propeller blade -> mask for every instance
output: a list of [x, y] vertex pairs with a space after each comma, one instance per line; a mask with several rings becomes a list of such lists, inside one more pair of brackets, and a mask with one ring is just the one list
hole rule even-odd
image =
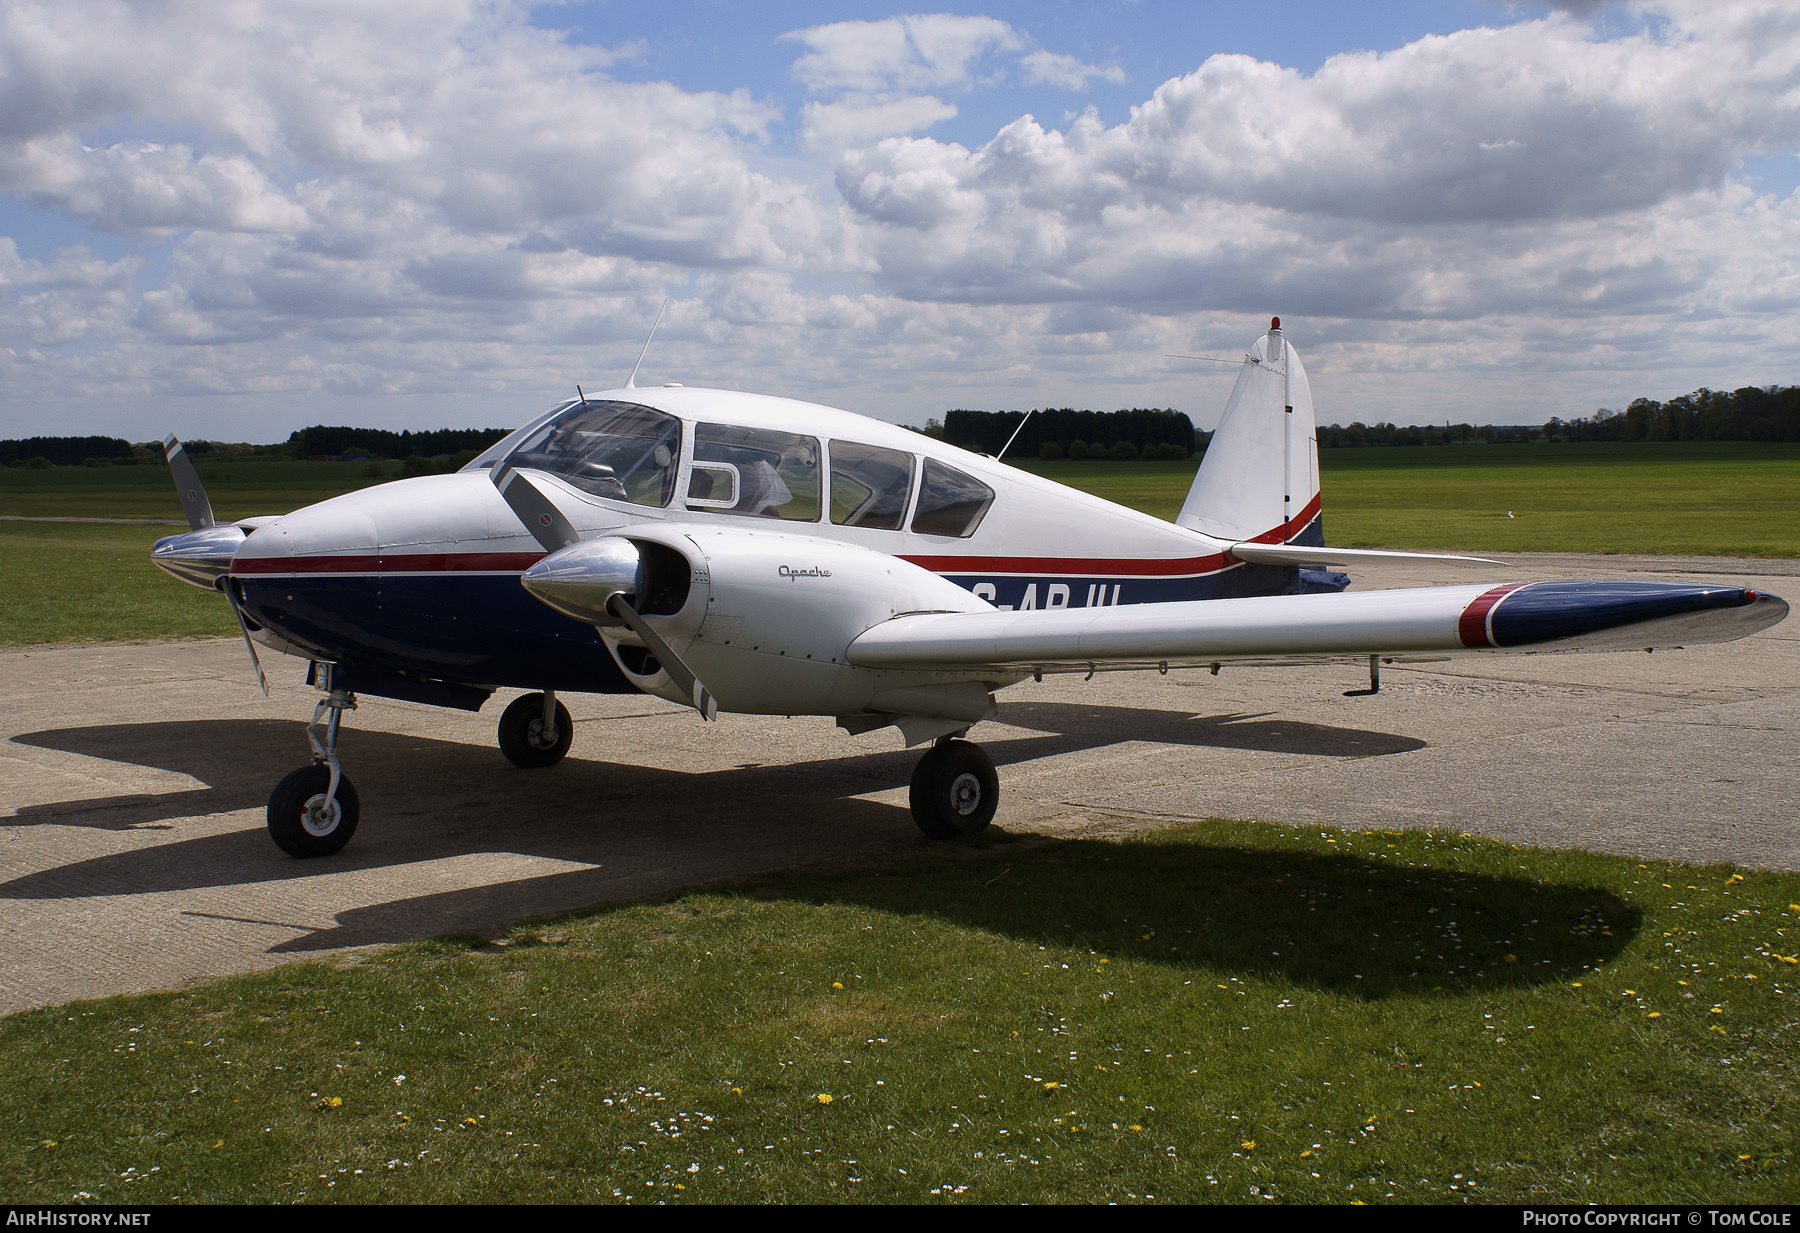
[[646, 645], [671, 678], [690, 699], [705, 721], [714, 721], [717, 713], [717, 700], [695, 675], [622, 595], [614, 594], [608, 602], [608, 608], [626, 624]]
[[520, 472], [501, 462], [492, 471], [492, 481], [511, 509], [548, 554], [581, 540], [579, 534], [568, 520], [541, 490]]
[[198, 530], [216, 525], [210, 501], [193, 464], [179, 440], [172, 434], [164, 439], [165, 456], [170, 467], [185, 514], [192, 530]]
[[236, 594], [232, 590], [229, 580], [222, 589], [236, 616], [264, 697], [270, 696], [266, 675], [260, 664], [260, 659], [254, 643], [250, 636], [247, 620], [240, 605]]

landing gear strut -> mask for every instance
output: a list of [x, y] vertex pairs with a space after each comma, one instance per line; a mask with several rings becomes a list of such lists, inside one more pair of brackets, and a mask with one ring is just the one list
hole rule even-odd
[[514, 765], [524, 768], [539, 768], [554, 765], [562, 760], [571, 746], [573, 731], [571, 717], [566, 707], [557, 700], [552, 690], [538, 694], [528, 694], [515, 699], [504, 712], [498, 726], [498, 738], [501, 751]]
[[948, 738], [939, 741], [918, 762], [911, 780], [910, 805], [916, 823], [927, 836], [936, 839], [952, 839], [976, 834], [989, 824], [996, 813], [999, 786], [995, 767], [983, 747], [962, 739]]
[[[306, 732], [313, 751], [313, 763], [288, 774], [274, 789], [267, 805], [267, 824], [273, 841], [284, 851], [298, 859], [331, 855], [341, 850], [353, 835], [359, 819], [360, 805], [354, 786], [342, 773], [335, 749], [343, 710], [357, 707], [354, 694], [333, 686], [333, 665], [322, 664], [318, 666], [320, 688], [327, 695], [318, 702]], [[322, 742], [317, 732], [322, 717], [326, 719]]]

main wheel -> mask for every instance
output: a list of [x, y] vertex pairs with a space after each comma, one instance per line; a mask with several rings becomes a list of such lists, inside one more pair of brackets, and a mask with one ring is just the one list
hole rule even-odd
[[926, 835], [936, 839], [952, 839], [977, 833], [991, 822], [997, 807], [999, 782], [992, 761], [980, 746], [957, 738], [938, 743], [921, 758], [911, 779], [910, 804], [916, 823]]
[[358, 796], [349, 778], [341, 776], [330, 807], [326, 808], [325, 796], [331, 775], [327, 767], [314, 764], [296, 770], [279, 782], [270, 796], [267, 808], [267, 824], [272, 839], [284, 852], [299, 859], [333, 855], [345, 846], [356, 829], [360, 811]]
[[571, 746], [573, 733], [572, 720], [565, 706], [559, 700], [555, 705], [555, 739], [548, 739], [544, 731], [543, 714], [544, 694], [534, 692], [515, 699], [506, 709], [499, 722], [498, 735], [500, 749], [509, 761], [522, 768], [537, 768], [551, 766], [561, 761]]

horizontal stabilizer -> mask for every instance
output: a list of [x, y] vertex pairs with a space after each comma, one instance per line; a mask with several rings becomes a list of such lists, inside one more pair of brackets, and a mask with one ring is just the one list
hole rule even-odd
[[1381, 550], [1361, 550], [1287, 544], [1268, 544], [1246, 542], [1231, 545], [1230, 553], [1245, 562], [1283, 566], [1311, 564], [1353, 565], [1359, 562], [1383, 560], [1459, 562], [1506, 566], [1505, 562], [1469, 556]]
[[849, 662], [867, 668], [1016, 673], [1206, 665], [1229, 662], [1306, 662], [1377, 655], [1648, 649], [1733, 641], [1783, 620], [1789, 608], [1780, 598], [1741, 588], [1658, 582], [1608, 581], [1435, 587], [1335, 594], [1287, 595], [1096, 608], [918, 614], [890, 619], [861, 634], [848, 648]]

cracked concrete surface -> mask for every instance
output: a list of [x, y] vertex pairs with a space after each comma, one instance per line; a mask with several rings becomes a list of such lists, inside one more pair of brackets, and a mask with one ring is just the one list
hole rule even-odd
[[[259, 695], [240, 640], [34, 648], [0, 653], [0, 688], [7, 700], [0, 757], [0, 1012], [172, 985], [356, 947], [461, 931], [495, 931], [509, 922], [820, 861], [878, 861], [929, 848], [906, 812], [906, 783], [915, 759], [890, 731], [846, 738], [828, 719], [725, 716], [715, 726], [652, 698], [565, 695], [578, 727], [572, 756], [556, 769], [519, 771], [499, 755], [491, 729], [510, 691], [474, 715], [370, 698], [349, 718], [340, 749], [363, 802], [361, 829], [343, 854], [321, 861], [291, 861], [266, 838], [262, 811], [271, 786], [307, 758], [302, 727], [314, 697], [296, 660], [271, 663], [272, 697]], [[1514, 842], [1769, 868], [1800, 869], [1800, 617], [1739, 644], [1671, 653], [1472, 658], [1385, 671], [1379, 696], [1343, 697], [1365, 681], [1355, 666], [1053, 678], [1007, 690], [997, 720], [975, 730], [1001, 767], [1000, 827], [1013, 832], [1104, 837], [1211, 816], [1364, 827], [1451, 827]], [[1516, 567], [1393, 564], [1357, 571], [1359, 588], [1538, 577], [1677, 577], [1752, 583], [1800, 602], [1800, 561], [1554, 556], [1508, 558]]]

